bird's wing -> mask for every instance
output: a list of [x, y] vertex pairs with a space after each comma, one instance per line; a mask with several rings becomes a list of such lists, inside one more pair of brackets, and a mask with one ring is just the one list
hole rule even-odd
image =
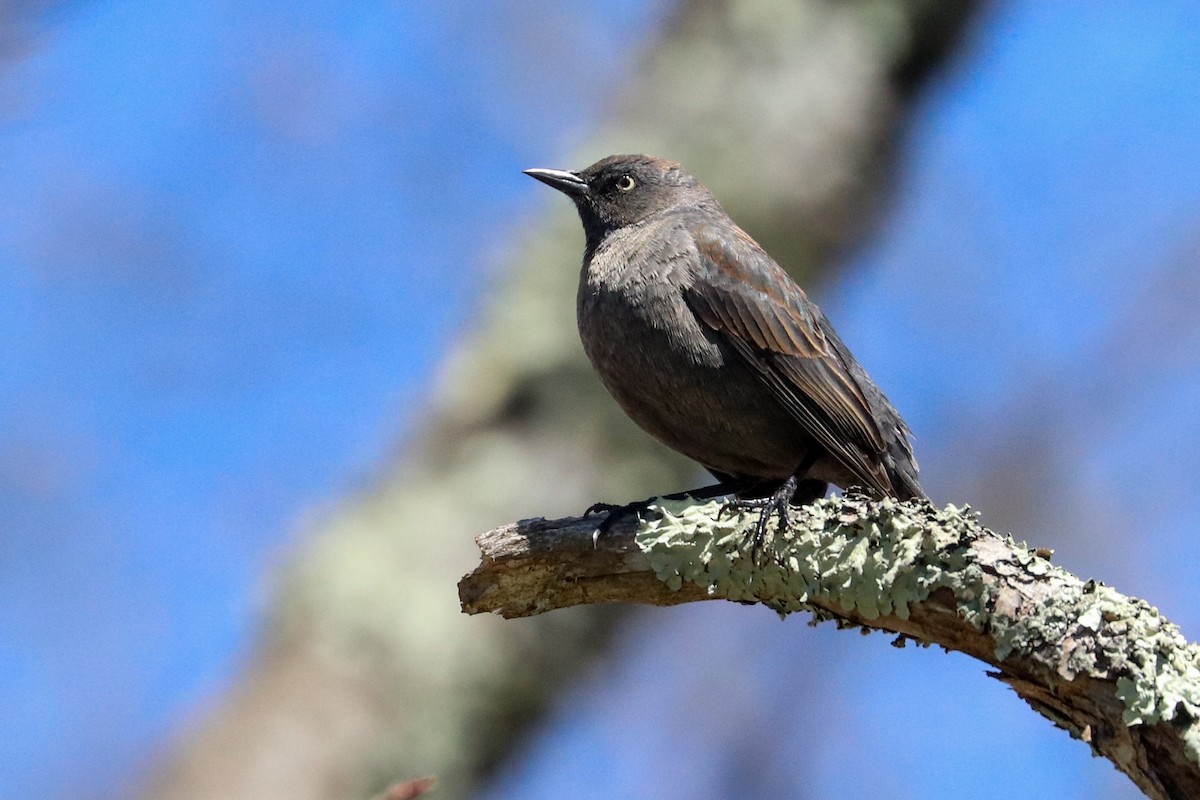
[[883, 493], [891, 492], [891, 482], [882, 464], [886, 446], [868, 400], [848, 364], [854, 358], [841, 344], [818, 308], [793, 281], [749, 236], [735, 226], [717, 229], [701, 223], [689, 227], [705, 276], [685, 290], [685, 301], [702, 323], [723, 335], [737, 353], [756, 370], [775, 395], [812, 437], [863, 485]]

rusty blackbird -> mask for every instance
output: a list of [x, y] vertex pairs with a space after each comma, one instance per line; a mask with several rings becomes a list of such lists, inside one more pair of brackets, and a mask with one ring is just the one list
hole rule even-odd
[[761, 542], [768, 516], [777, 511], [786, 525], [789, 503], [804, 502], [824, 494], [828, 483], [901, 499], [924, 498], [907, 424], [843, 343], [823, 313], [781, 267], [728, 216], [707, 188], [676, 163], [644, 155], [613, 155], [579, 172], [531, 168], [525, 173], [571, 197], [582, 221], [586, 243], [577, 298], [578, 329], [587, 354], [609, 392], [638, 425], [661, 442], [705, 466], [721, 483], [688, 493], [699, 498], [736, 494], [743, 505], [761, 508], [756, 542]]

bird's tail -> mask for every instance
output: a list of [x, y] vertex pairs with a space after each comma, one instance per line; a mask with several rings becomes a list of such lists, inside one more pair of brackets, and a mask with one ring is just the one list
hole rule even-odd
[[901, 442], [894, 443], [885, 459], [885, 467], [892, 486], [892, 495], [903, 501], [917, 499], [925, 500], [929, 499], [918, 479], [918, 465], [905, 436]]

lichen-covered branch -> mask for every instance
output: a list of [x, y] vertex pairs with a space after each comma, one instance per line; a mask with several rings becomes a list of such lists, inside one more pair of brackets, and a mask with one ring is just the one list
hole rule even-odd
[[829, 498], [797, 510], [789, 531], [773, 536], [757, 559], [751, 558], [746, 530], [752, 519], [740, 514], [721, 514], [720, 503], [659, 502], [643, 515], [594, 538], [599, 517], [523, 521], [485, 533], [477, 539], [483, 555], [481, 565], [459, 583], [461, 605], [466, 613], [496, 612], [506, 617], [527, 616], [572, 605], [618, 601], [666, 605], [708, 598], [759, 602], [783, 614], [807, 609], [817, 617], [885, 631], [968, 654], [986, 663], [1032, 707], [1106, 757], [1152, 798], [1200, 798], [1200, 650], [1152, 607], [1095, 581], [1084, 581], [1053, 565], [1041, 554], [981, 526], [968, 510], [850, 496]]

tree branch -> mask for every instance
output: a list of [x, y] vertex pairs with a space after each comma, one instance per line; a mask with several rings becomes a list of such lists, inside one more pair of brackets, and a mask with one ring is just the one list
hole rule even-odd
[[468, 613], [496, 612], [510, 619], [589, 602], [629, 602], [668, 605], [710, 598], [762, 603], [782, 614], [808, 609], [818, 618], [900, 634], [916, 641], [966, 653], [986, 663], [1033, 708], [1108, 758], [1151, 798], [1200, 798], [1200, 651], [1152, 607], [1094, 581], [1084, 581], [1050, 563], [1043, 551], [1033, 551], [980, 526], [969, 510], [849, 496], [828, 498], [798, 510], [788, 532], [772, 536], [757, 567], [750, 558], [746, 532], [752, 516], [720, 513], [722, 505], [659, 501], [638, 523], [631, 518], [594, 539], [598, 517], [525, 520], [478, 536], [482, 563], [458, 584], [462, 609]]

